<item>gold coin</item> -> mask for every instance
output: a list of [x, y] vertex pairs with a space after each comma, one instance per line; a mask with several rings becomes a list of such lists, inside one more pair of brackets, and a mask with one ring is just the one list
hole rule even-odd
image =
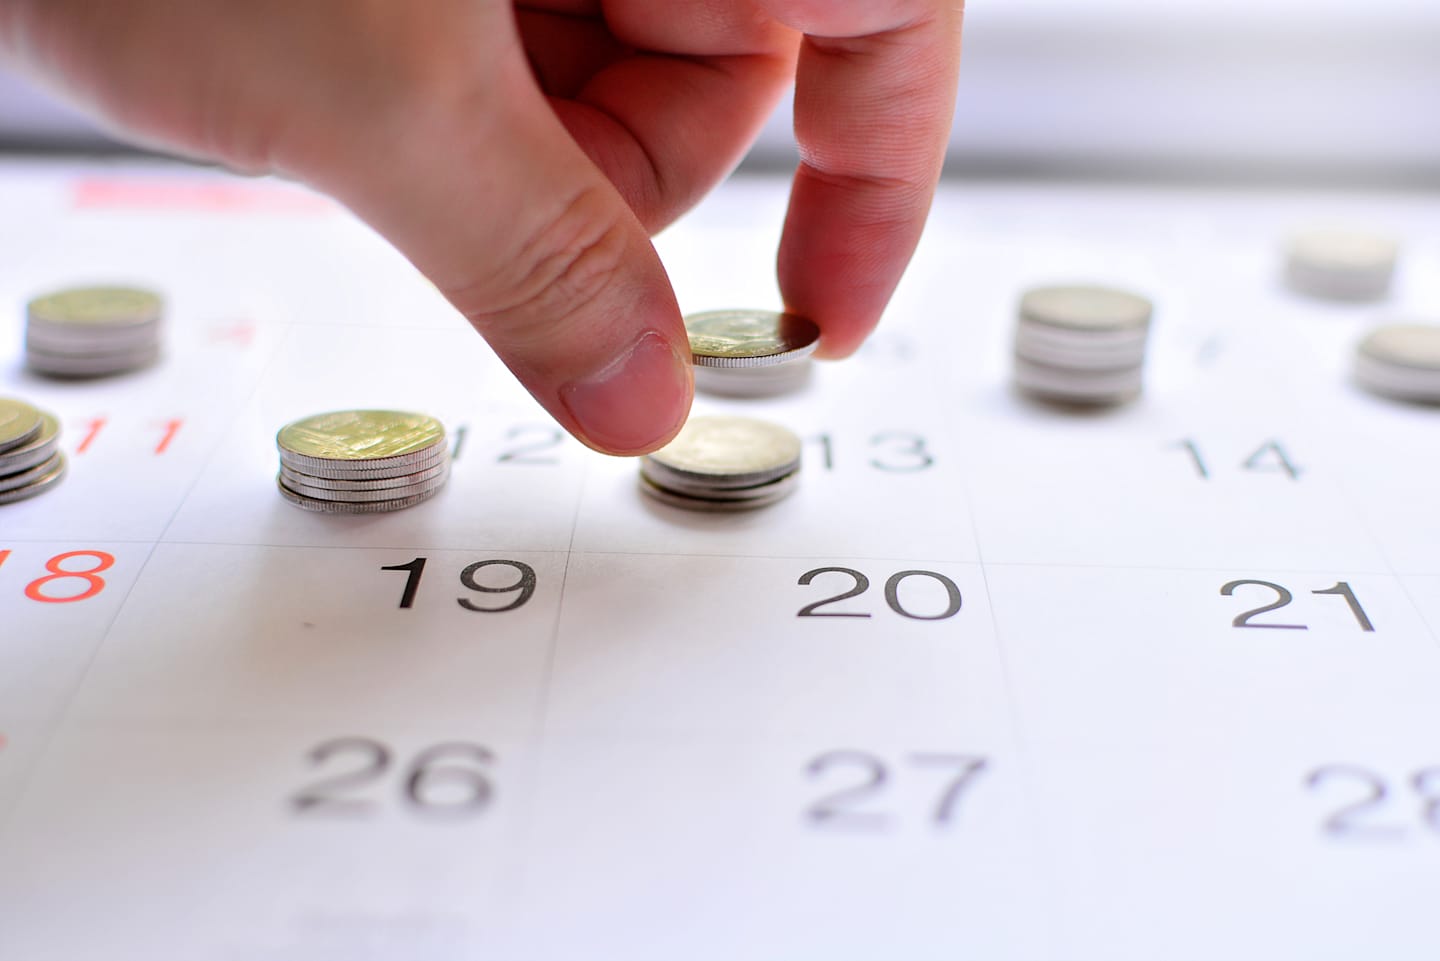
[[28, 306], [28, 317], [31, 323], [86, 326], [121, 326], [151, 323], [158, 319], [162, 309], [162, 301], [158, 294], [144, 289], [115, 286], [98, 286], [68, 289], [34, 299]]
[[685, 318], [694, 364], [705, 367], [761, 367], [807, 358], [818, 346], [820, 329], [811, 321], [793, 314], [753, 310], [720, 310], [689, 315]]
[[314, 462], [392, 460], [422, 458], [445, 440], [444, 426], [434, 418], [416, 413], [380, 410], [349, 410], [320, 414], [298, 420], [282, 428], [277, 435], [277, 443], [282, 453], [298, 463]]
[[5, 451], [26, 444], [40, 432], [44, 422], [42, 413], [31, 405], [13, 398], [0, 398], [0, 451]]

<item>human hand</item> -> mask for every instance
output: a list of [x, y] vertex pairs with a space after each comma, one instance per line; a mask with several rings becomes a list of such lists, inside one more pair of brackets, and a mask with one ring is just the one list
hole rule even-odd
[[796, 83], [795, 124], [800, 156], [777, 264], [786, 309], [813, 318], [822, 329], [821, 357], [850, 354], [873, 328], [918, 242], [948, 139], [958, 61], [961, 12], [958, 0], [431, 0], [0, 0], [0, 46], [9, 57], [95, 111], [127, 136], [250, 172], [292, 175], [334, 196], [394, 243], [466, 316], [543, 406], [583, 442], [610, 453], [638, 454], [665, 443], [685, 421], [692, 393], [688, 344], [673, 292], [648, 237], [690, 207], [737, 163], [792, 78]]

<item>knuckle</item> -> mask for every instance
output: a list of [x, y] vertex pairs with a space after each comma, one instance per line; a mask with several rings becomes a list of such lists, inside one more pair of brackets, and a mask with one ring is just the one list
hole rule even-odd
[[493, 344], [519, 346], [553, 337], [575, 318], [580, 309], [616, 284], [624, 267], [630, 229], [602, 186], [586, 187], [521, 237], [510, 255], [482, 279], [446, 294], [481, 334]]

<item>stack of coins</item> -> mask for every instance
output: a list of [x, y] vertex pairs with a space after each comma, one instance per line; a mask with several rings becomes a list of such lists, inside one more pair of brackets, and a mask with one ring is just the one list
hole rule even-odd
[[96, 377], [134, 370], [152, 364], [159, 358], [163, 306], [161, 298], [151, 291], [122, 287], [92, 287], [66, 290], [38, 298], [28, 304], [25, 344], [27, 366], [38, 373], [63, 377]]
[[448, 478], [450, 460], [443, 424], [431, 417], [415, 413], [377, 410], [350, 410], [313, 415], [284, 426], [276, 436], [281, 461], [277, 482], [280, 493], [289, 502], [307, 510], [326, 513], [378, 513], [399, 510], [421, 503], [436, 494]]
[[1145, 352], [1153, 307], [1148, 299], [1125, 291], [1093, 286], [1057, 286], [1032, 289], [1021, 298], [1015, 341], [1015, 383], [1022, 390], [1039, 398], [1073, 404], [1100, 405], [1119, 403], [1137, 396], [1142, 389]]
[[670, 444], [641, 459], [640, 485], [643, 492], [665, 504], [700, 511], [739, 511], [771, 505], [789, 495], [797, 488], [801, 461], [801, 441], [792, 431], [774, 424], [750, 418], [723, 416], [692, 417]]
[[1440, 403], [1440, 325], [1406, 324], [1389, 324], [1374, 329], [1358, 343], [1354, 372], [1356, 382], [1369, 391], [1388, 397], [1420, 403]]
[[58, 421], [51, 415], [17, 399], [0, 398], [0, 504], [10, 503], [38, 495], [56, 486], [65, 475], [66, 461], [58, 446], [60, 431]]
[[1398, 258], [1398, 244], [1390, 238], [1357, 231], [1313, 230], [1293, 236], [1287, 244], [1286, 280], [1293, 290], [1312, 297], [1342, 301], [1371, 301], [1383, 298], [1389, 290]]
[[813, 370], [810, 356], [819, 344], [819, 329], [812, 321], [792, 314], [747, 310], [721, 310], [689, 315], [684, 319], [690, 341], [697, 390], [717, 395], [748, 398], [776, 396], [799, 389], [807, 383]]

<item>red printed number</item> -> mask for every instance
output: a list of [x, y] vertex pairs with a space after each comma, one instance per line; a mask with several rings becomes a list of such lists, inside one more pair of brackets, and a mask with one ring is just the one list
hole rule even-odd
[[[30, 599], [45, 603], [66, 603], [86, 600], [100, 593], [107, 584], [99, 574], [111, 568], [116, 559], [108, 552], [89, 550], [78, 550], [60, 554], [48, 560], [44, 566], [48, 574], [33, 581], [26, 586], [24, 593]], [[73, 594], [57, 594], [47, 593], [48, 585], [69, 579], [78, 579], [86, 583], [83, 592]], [[67, 570], [60, 565], [73, 558], [90, 558], [94, 560], [93, 566], [80, 570]]]

